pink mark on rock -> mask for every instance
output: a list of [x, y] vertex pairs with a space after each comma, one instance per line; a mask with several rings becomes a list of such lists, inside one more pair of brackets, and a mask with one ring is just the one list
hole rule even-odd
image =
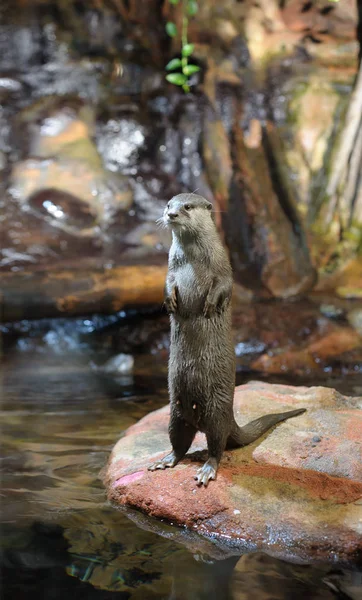
[[113, 483], [112, 487], [115, 488], [122, 485], [127, 485], [136, 481], [142, 478], [144, 474], [144, 472], [142, 471], [138, 471], [138, 472], [127, 475], [124, 476], [118, 479]]

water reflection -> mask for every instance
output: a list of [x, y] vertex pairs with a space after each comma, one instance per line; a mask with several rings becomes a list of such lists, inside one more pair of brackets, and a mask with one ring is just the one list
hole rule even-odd
[[136, 354], [132, 374], [120, 375], [91, 368], [92, 352], [51, 352], [22, 352], [16, 344], [9, 344], [4, 358], [1, 413], [3, 452], [1, 463], [2, 493], [2, 520], [1, 563], [3, 575], [3, 598], [21, 599], [26, 597], [63, 598], [65, 594], [70, 598], [181, 599], [212, 600], [315, 598], [362, 598], [361, 573], [337, 570], [329, 566], [298, 566], [285, 563], [259, 553], [226, 559], [211, 560], [200, 543], [189, 540], [186, 546], [179, 542], [189, 534], [181, 530], [176, 542], [173, 536], [174, 529], [164, 524], [161, 537], [148, 525], [107, 504], [99, 474], [107, 459], [110, 450], [122, 431], [150, 411], [162, 406], [167, 402], [165, 360], [150, 355]]

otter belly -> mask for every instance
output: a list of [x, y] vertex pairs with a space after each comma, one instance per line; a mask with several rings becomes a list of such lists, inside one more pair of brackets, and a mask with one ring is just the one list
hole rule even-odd
[[196, 404], [198, 409], [206, 406], [210, 400], [217, 398], [221, 401], [232, 402], [235, 382], [235, 357], [228, 317], [225, 324], [225, 313], [208, 320], [204, 317], [192, 318], [182, 320], [171, 317], [171, 342], [169, 364], [169, 384], [171, 399], [179, 400], [183, 406], [184, 411], [190, 413], [190, 408]]
[[188, 263], [178, 268], [174, 275], [178, 293], [178, 310], [179, 314], [185, 317], [192, 315], [195, 316], [202, 314], [207, 292], [213, 282], [209, 277], [205, 276], [200, 269], [196, 269], [191, 263]]

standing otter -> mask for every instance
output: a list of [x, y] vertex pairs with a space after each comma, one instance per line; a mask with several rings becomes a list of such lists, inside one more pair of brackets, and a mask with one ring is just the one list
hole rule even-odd
[[193, 194], [179, 194], [168, 203], [163, 216], [163, 223], [172, 229], [172, 243], [169, 254], [168, 271], [165, 289], [165, 303], [171, 320], [171, 340], [168, 379], [171, 409], [169, 430], [172, 452], [149, 467], [151, 471], [175, 466], [186, 454], [198, 430], [206, 434], [209, 457], [195, 477], [198, 484], [207, 486], [210, 479], [215, 479], [218, 466], [225, 448], [233, 448], [250, 444], [278, 422], [303, 413], [305, 408], [282, 413], [265, 415], [242, 427], [236, 423], [233, 412], [233, 403], [235, 383], [235, 354], [232, 340], [231, 317], [232, 271], [228, 257], [217, 232], [211, 213], [212, 205], [203, 197]]

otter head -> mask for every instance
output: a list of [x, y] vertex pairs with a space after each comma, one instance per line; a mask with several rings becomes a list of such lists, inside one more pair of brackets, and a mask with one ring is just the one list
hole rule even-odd
[[171, 228], [175, 233], [190, 232], [199, 232], [207, 222], [212, 221], [211, 213], [212, 207], [211, 203], [201, 196], [189, 193], [182, 193], [172, 198], [168, 203], [164, 211], [163, 220], [164, 224]]

